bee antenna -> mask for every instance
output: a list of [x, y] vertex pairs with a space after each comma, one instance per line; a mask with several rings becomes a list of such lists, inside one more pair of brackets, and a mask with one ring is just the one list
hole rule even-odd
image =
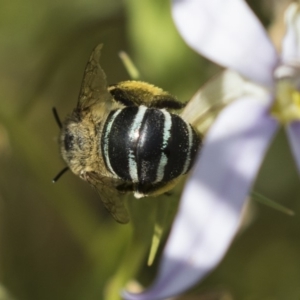
[[54, 117], [60, 129], [62, 128], [62, 124], [56, 109], [57, 108], [53, 107], [52, 110]]
[[56, 183], [61, 176], [67, 171], [69, 170], [69, 167], [66, 167], [60, 171], [53, 179], [52, 182], [55, 183]]

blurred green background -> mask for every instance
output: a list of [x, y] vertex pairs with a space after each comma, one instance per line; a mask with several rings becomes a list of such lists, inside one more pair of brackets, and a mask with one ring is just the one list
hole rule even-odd
[[[147, 267], [146, 263], [153, 227], [153, 199], [129, 200], [136, 215], [132, 223], [124, 226], [115, 223], [106, 212], [94, 191], [85, 183], [69, 172], [54, 185], [50, 180], [65, 166], [59, 154], [57, 139], [59, 132], [51, 111], [52, 107], [56, 107], [62, 119], [75, 107], [85, 65], [92, 49], [100, 42], [104, 44], [101, 60], [101, 64], [107, 75], [109, 84], [130, 78], [117, 55], [120, 50], [127, 51], [142, 74], [142, 79], [164, 88], [184, 101], [190, 99], [200, 86], [221, 69], [196, 54], [186, 46], [176, 31], [170, 15], [170, 2], [165, 0], [29, 0], [1, 0], [0, 5], [0, 239], [0, 300], [48, 300], [59, 299], [69, 300], [119, 299], [119, 289], [124, 286], [127, 280], [134, 277], [144, 285], [150, 284], [157, 266]], [[222, 299], [255, 300], [300, 299], [300, 196], [299, 179], [283, 130], [276, 139], [261, 170], [255, 189], [277, 202], [293, 209], [296, 215], [291, 217], [251, 201], [248, 222], [240, 233], [220, 266], [197, 287], [180, 299]], [[283, 32], [282, 19], [283, 10], [289, 0], [248, 1], [265, 26], [269, 28], [274, 41], [278, 46]]]

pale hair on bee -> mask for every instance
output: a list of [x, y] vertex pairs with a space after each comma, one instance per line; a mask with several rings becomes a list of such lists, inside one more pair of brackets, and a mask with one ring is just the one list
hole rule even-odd
[[160, 88], [145, 82], [137, 81], [125, 81], [107, 86], [106, 76], [99, 63], [102, 46], [100, 43], [93, 51], [87, 64], [84, 75], [77, 105], [70, 115], [61, 123], [55, 109], [54, 114], [61, 129], [59, 142], [61, 154], [67, 165], [56, 177], [54, 182], [68, 169], [88, 183], [97, 190], [104, 205], [118, 223], [127, 223], [130, 219], [124, 203], [124, 193], [132, 192], [136, 198], [159, 195], [167, 192], [173, 188], [180, 178], [192, 168], [197, 153], [201, 145], [201, 136], [187, 121], [175, 112], [186, 106], [174, 97]]

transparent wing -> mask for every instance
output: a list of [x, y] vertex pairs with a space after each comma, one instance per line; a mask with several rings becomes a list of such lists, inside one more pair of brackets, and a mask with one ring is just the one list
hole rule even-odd
[[82, 83], [77, 107], [81, 110], [88, 108], [96, 104], [103, 103], [112, 98], [107, 88], [106, 76], [99, 63], [99, 61], [101, 54], [102, 44], [99, 44], [93, 51], [87, 64], [85, 70]]
[[245, 79], [235, 72], [230, 70], [225, 70], [206, 83], [193, 97], [188, 103], [182, 112], [181, 117], [191, 124], [198, 132], [205, 134], [221, 110], [232, 101], [238, 98], [245, 93]]
[[88, 183], [90, 183], [93, 188], [95, 188], [99, 195], [101, 200], [106, 208], [117, 222], [124, 224], [128, 223], [130, 219], [128, 212], [125, 206], [125, 194], [120, 192], [115, 188], [118, 184], [118, 180], [113, 178], [105, 177], [104, 178], [95, 173], [87, 173], [87, 179]]
[[110, 213], [113, 217], [118, 223], [124, 224], [128, 223], [130, 219], [129, 216], [128, 212], [125, 206], [124, 197], [125, 196], [113, 188], [103, 187], [104, 186], [100, 184], [96, 184], [98, 185], [94, 186], [99, 194], [102, 201], [105, 207]]

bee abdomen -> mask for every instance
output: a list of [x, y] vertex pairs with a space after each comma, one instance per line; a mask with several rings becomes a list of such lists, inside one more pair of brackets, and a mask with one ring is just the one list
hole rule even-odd
[[113, 111], [109, 114], [104, 127], [101, 142], [101, 147], [105, 164], [109, 171], [117, 177], [130, 182], [137, 183], [141, 192], [143, 192], [143, 185], [149, 191], [149, 186], [168, 182], [189, 171], [191, 167], [200, 143], [200, 139], [191, 126], [177, 115], [169, 113], [166, 109], [149, 108], [143, 106], [133, 106]]

